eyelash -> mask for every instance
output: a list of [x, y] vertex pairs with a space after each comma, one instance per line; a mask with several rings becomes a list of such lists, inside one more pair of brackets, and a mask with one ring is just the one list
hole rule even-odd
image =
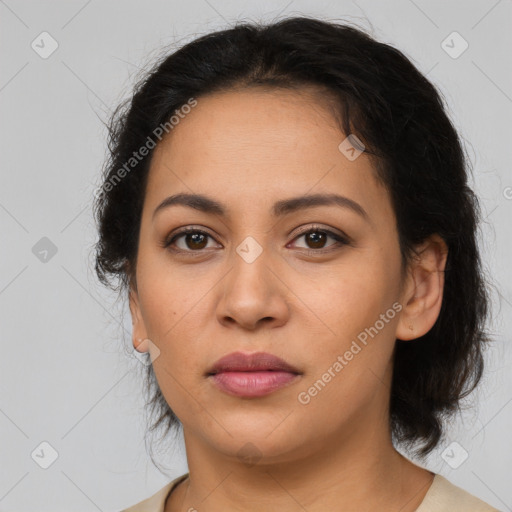
[[[321, 233], [326, 234], [337, 242], [337, 244], [333, 244], [327, 248], [319, 249], [303, 249], [304, 252], [309, 255], [320, 255], [328, 253], [336, 249], [335, 245], [341, 246], [350, 244], [350, 240], [348, 237], [340, 235], [328, 229], [313, 225], [308, 229], [298, 234], [294, 239], [313, 233]], [[196, 250], [186, 250], [173, 248], [169, 247], [178, 239], [184, 235], [191, 233], [201, 234], [214, 239], [210, 234], [202, 230], [190, 227], [183, 229], [180, 231], [165, 239], [161, 246], [175, 253], [190, 254], [196, 253], [194, 255], [204, 255], [204, 249]]]

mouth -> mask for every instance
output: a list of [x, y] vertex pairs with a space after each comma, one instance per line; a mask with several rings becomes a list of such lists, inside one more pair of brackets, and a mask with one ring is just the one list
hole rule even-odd
[[301, 375], [284, 371], [272, 370], [246, 372], [226, 371], [213, 374], [210, 374], [209, 378], [218, 389], [230, 395], [239, 397], [252, 398], [265, 396], [289, 385], [301, 377]]
[[207, 371], [207, 375], [213, 375], [224, 372], [258, 372], [267, 371], [286, 372], [296, 374], [302, 373], [289, 363], [275, 355], [263, 352], [248, 354], [241, 352], [234, 352], [221, 358]]
[[262, 352], [250, 354], [245, 354], [241, 352], [236, 352], [219, 359], [205, 374], [219, 390], [233, 396], [251, 398], [265, 396], [292, 383], [300, 378], [302, 374], [298, 369], [277, 356]]

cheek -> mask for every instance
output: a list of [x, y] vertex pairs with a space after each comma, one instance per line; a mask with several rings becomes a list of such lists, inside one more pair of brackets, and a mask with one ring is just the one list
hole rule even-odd
[[182, 362], [182, 359], [167, 348], [161, 355], [161, 359], [154, 361], [153, 370], [161, 392], [166, 402], [182, 423], [187, 424], [197, 422], [199, 417], [204, 422], [205, 410], [205, 404], [208, 403], [207, 396], [203, 396], [203, 391], [192, 378], [189, 371], [187, 371], [191, 363]]
[[307, 341], [303, 338], [302, 354], [310, 354], [308, 374], [300, 390], [305, 413], [323, 417], [327, 408], [330, 412], [328, 423], [332, 426], [344, 423], [352, 415], [369, 404], [379, 396], [385, 403], [387, 390], [386, 377], [392, 357], [395, 340], [394, 332], [396, 321], [396, 312], [393, 308], [392, 296], [387, 292], [384, 280], [379, 272], [353, 273], [325, 286], [321, 291], [308, 294], [308, 304], [312, 304], [321, 321], [315, 318], [315, 332], [309, 332]]
[[166, 287], [164, 293], [160, 294], [154, 293], [148, 303], [150, 308], [148, 333], [155, 338], [160, 351], [159, 356], [153, 363], [153, 368], [160, 389], [169, 406], [182, 422], [188, 423], [191, 418], [204, 416], [204, 406], [200, 405], [207, 403], [207, 396], [202, 396], [202, 387], [197, 385], [204, 379], [202, 374], [205, 368], [203, 363], [205, 340], [199, 312], [202, 303], [198, 302], [201, 296], [199, 293], [197, 300], [191, 300], [190, 294], [183, 298], [174, 296], [175, 287], [171, 291]]
[[389, 291], [385, 269], [376, 265], [375, 263], [356, 262], [352, 265], [346, 264], [326, 273], [322, 279], [322, 284], [314, 287], [305, 285], [302, 289], [297, 290], [297, 295], [307, 298], [307, 303], [318, 316], [317, 322], [323, 321], [337, 335], [344, 338], [354, 335], [359, 330], [374, 322], [391, 304], [387, 303], [393, 298]]
[[145, 323], [149, 335], [154, 337], [157, 343], [165, 345], [176, 336], [177, 331], [184, 328], [184, 324], [190, 323], [190, 317], [197, 315], [197, 310], [201, 308], [201, 304], [204, 294], [204, 284], [197, 278], [184, 277], [170, 268], [155, 264], [147, 267], [145, 271], [141, 271], [139, 286], [139, 295]]
[[[397, 313], [393, 306], [395, 298], [392, 271], [387, 270], [382, 263], [372, 265], [365, 261], [337, 270], [335, 279], [330, 279], [314, 289], [305, 287], [296, 294], [307, 297], [307, 304], [315, 314], [306, 309], [300, 314], [307, 315], [307, 329], [309, 341], [303, 348], [307, 353], [312, 351], [310, 340], [315, 340], [313, 364], [311, 369], [317, 379], [336, 363], [338, 356], [343, 357], [343, 370], [334, 373], [338, 374], [343, 373], [349, 382], [359, 382], [370, 375], [369, 369], [378, 375], [382, 375], [391, 357], [394, 345]], [[317, 351], [321, 343], [322, 349]]]
[[183, 368], [193, 368], [204, 348], [204, 335], [212, 321], [211, 299], [214, 287], [218, 279], [218, 274], [206, 273], [200, 273], [196, 268], [188, 271], [177, 270], [168, 263], [164, 265], [148, 265], [145, 272], [141, 272], [141, 281], [139, 287], [139, 294], [145, 323], [149, 338], [155, 342], [165, 357], [168, 366], [179, 370]]

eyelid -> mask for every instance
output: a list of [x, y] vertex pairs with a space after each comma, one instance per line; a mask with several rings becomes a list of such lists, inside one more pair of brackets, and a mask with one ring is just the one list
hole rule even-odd
[[352, 244], [352, 239], [343, 232], [329, 227], [324, 227], [319, 224], [314, 223], [306, 226], [293, 236], [292, 244], [297, 238], [312, 232], [319, 232], [326, 233], [328, 237], [333, 238], [336, 243], [326, 247], [318, 249], [300, 248], [303, 252], [306, 251], [308, 255], [320, 255], [327, 254], [341, 248], [341, 246], [350, 245]]
[[[178, 238], [189, 233], [199, 233], [207, 236], [216, 241], [216, 237], [209, 233], [206, 229], [201, 227], [196, 227], [195, 225], [191, 225], [183, 228], [179, 228], [173, 231], [162, 240], [161, 246], [164, 248], [169, 248], [170, 244], [175, 242]], [[192, 253], [194, 252], [199, 253], [202, 251], [197, 251], [176, 249], [176, 252], [185, 252]]]
[[[295, 234], [294, 238], [301, 235], [314, 231], [320, 231], [325, 232], [331, 235], [335, 235], [346, 240], [347, 242], [351, 240], [345, 233], [340, 230], [319, 224], [315, 223], [312, 223], [297, 229], [300, 230]], [[293, 232], [292, 230], [288, 236], [290, 236]]]

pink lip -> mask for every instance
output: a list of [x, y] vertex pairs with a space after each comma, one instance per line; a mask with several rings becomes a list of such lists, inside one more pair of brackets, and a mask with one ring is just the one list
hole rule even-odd
[[279, 370], [297, 374], [301, 372], [282, 359], [269, 353], [259, 352], [248, 354], [238, 351], [229, 354], [219, 359], [207, 372], [208, 375], [226, 371], [246, 371]]
[[255, 397], [264, 396], [285, 386], [294, 380], [300, 377], [300, 373], [297, 369], [280, 358], [269, 353], [261, 352], [250, 354], [245, 354], [241, 352], [234, 352], [218, 360], [206, 374], [219, 389], [234, 396]]
[[292, 381], [300, 377], [298, 374], [291, 373], [283, 371], [267, 371], [245, 372], [221, 372], [210, 376], [214, 384], [221, 390], [231, 395], [243, 397], [260, 397], [271, 393], [285, 386]]

